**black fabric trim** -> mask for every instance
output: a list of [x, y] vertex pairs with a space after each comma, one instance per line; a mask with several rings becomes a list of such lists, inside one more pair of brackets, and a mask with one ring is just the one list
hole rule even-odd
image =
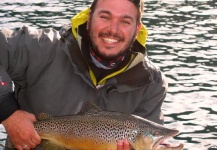
[[[116, 76], [117, 82], [119, 85], [126, 85], [126, 84], [131, 87], [142, 87], [150, 83], [151, 81], [150, 76], [151, 76], [148, 70], [143, 66], [143, 62], [140, 62], [140, 63], [126, 71], [124, 72], [126, 73], [120, 74], [119, 74]], [[139, 74], [141, 75], [138, 75]]]
[[0, 100], [0, 123], [6, 119], [15, 112], [15, 111], [20, 109], [20, 107], [17, 101], [12, 93], [9, 93], [9, 94], [2, 96]]
[[138, 40], [135, 40], [135, 41], [132, 46], [131, 50], [135, 52], [140, 52], [145, 55], [147, 56], [147, 51], [146, 47], [145, 47], [138, 42]]

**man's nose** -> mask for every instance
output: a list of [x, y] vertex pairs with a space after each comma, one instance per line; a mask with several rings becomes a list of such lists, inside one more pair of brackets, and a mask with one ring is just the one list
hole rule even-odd
[[113, 34], [114, 34], [118, 33], [119, 28], [119, 24], [118, 20], [114, 19], [110, 21], [109, 27], [108, 27], [110, 32]]

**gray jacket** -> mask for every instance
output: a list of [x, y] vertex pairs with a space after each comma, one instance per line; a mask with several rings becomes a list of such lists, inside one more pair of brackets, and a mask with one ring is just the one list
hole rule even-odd
[[0, 107], [3, 102], [2, 97], [13, 90], [9, 87], [12, 80], [15, 86], [15, 96], [20, 106], [20, 109], [30, 112], [36, 115], [43, 112], [55, 116], [67, 115], [74, 114], [79, 112], [84, 101], [89, 100], [94, 101], [102, 110], [115, 111], [135, 114], [151, 120], [158, 123], [163, 123], [163, 118], [161, 110], [161, 106], [165, 97], [167, 89], [167, 84], [165, 76], [161, 72], [147, 57], [145, 53], [137, 52], [137, 56], [127, 69], [123, 72], [110, 78], [108, 78], [104, 84], [95, 86], [90, 76], [88, 66], [85, 61], [80, 50], [79, 42], [80, 38], [76, 37], [71, 31], [71, 28], [65, 27], [59, 32], [53, 29], [36, 29], [24, 26], [21, 30], [15, 31], [4, 29], [0, 32], [0, 82], [9, 84], [5, 86], [0, 84]]

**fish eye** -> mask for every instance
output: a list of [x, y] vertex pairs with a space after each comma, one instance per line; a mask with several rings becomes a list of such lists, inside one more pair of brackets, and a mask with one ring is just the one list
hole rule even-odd
[[160, 132], [159, 131], [155, 131], [154, 134], [154, 136], [159, 136], [160, 134]]

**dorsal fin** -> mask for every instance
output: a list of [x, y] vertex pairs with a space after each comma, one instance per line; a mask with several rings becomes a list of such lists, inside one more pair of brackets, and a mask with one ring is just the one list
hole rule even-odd
[[92, 113], [96, 113], [102, 111], [93, 101], [86, 101], [83, 105], [80, 112], [78, 113], [81, 114]]
[[37, 116], [37, 120], [41, 120], [39, 121], [49, 119], [53, 117], [53, 116], [50, 115], [45, 113], [41, 113]]

